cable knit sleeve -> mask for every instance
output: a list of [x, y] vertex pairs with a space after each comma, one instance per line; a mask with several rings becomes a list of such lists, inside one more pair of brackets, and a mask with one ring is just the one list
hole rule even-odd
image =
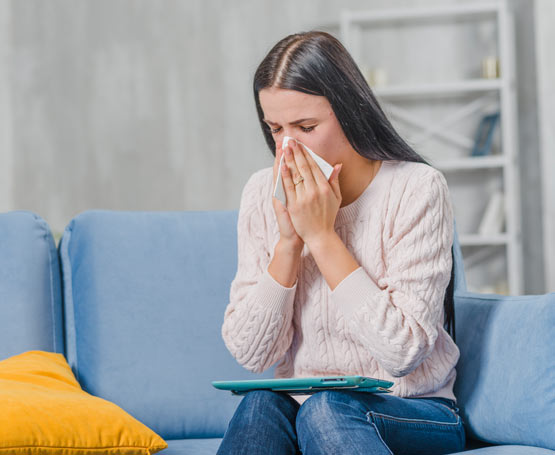
[[237, 231], [238, 235], [238, 265], [236, 275], [230, 287], [230, 300], [226, 308], [221, 333], [227, 348], [240, 364], [250, 371], [259, 373], [270, 367], [286, 353], [292, 341], [294, 328], [292, 323], [294, 298], [298, 281], [290, 288], [282, 286], [269, 273], [267, 269], [271, 259], [265, 240], [265, 222], [261, 205], [261, 198], [266, 193], [263, 189], [266, 175], [259, 171], [252, 175], [245, 186], [242, 193], [238, 217]]
[[[432, 352], [443, 321], [443, 308], [445, 291], [449, 282], [452, 263], [451, 250], [453, 238], [453, 214], [449, 192], [444, 176], [438, 171], [434, 170], [421, 176], [409, 178], [401, 196], [386, 218], [386, 225], [390, 226], [384, 240], [384, 260], [386, 267], [384, 274], [376, 284], [361, 266], [343, 279], [330, 294], [339, 318], [344, 318], [345, 326], [353, 340], [369, 352], [388, 373], [395, 377], [405, 376], [417, 368]], [[376, 254], [372, 250], [364, 254]]]

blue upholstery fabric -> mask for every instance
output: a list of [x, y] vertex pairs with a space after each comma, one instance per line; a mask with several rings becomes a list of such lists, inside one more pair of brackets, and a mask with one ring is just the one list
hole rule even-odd
[[45, 220], [30, 211], [19, 210], [0, 214], [0, 360], [31, 350], [42, 350], [52, 352], [63, 353], [64, 349], [62, 318], [60, 268], [55, 243], [48, 225]]
[[[168, 448], [161, 452], [165, 455], [215, 455], [221, 442], [221, 438], [214, 438], [212, 439], [195, 439], [173, 440], [165, 440], [168, 444]], [[554, 455], [553, 451], [536, 447], [523, 446], [517, 445], [506, 445], [502, 446], [495, 446], [455, 453], [450, 455], [457, 455], [461, 454], [468, 455]]]
[[212, 438], [208, 439], [192, 439], [170, 440], [166, 440], [169, 446], [160, 453], [164, 455], [216, 455], [218, 449], [221, 442], [221, 438]]
[[456, 226], [456, 221], [454, 221], [454, 228], [453, 249], [455, 269], [454, 270], [454, 289], [455, 293], [460, 292], [466, 291], [467, 287], [464, 268], [464, 263]]
[[[0, 214], [0, 360], [33, 348], [64, 353], [85, 391], [117, 403], [167, 440], [169, 445], [163, 454], [215, 454], [227, 425], [241, 398], [212, 388], [210, 380], [223, 379], [273, 377], [273, 368], [260, 375], [250, 374], [231, 357], [221, 340], [221, 325], [237, 263], [237, 211], [181, 212], [132, 212], [94, 210], [81, 213], [68, 224], [59, 248], [62, 261], [65, 321], [62, 325], [61, 285], [55, 245], [46, 222], [31, 212], [19, 211]], [[467, 293], [461, 252], [455, 231], [455, 295], [457, 343], [461, 351], [455, 391], [469, 437], [504, 445], [474, 449], [462, 453], [470, 455], [548, 454], [553, 452], [533, 446], [553, 447], [555, 397], [553, 385], [555, 374], [551, 334], [554, 326], [555, 295], [513, 297]]]
[[60, 246], [64, 283], [64, 305], [66, 317], [67, 359], [83, 388], [90, 393], [114, 402], [166, 439], [222, 437], [241, 398], [212, 387], [211, 380], [273, 377], [273, 367], [260, 375], [253, 374], [242, 368], [228, 352], [221, 337], [221, 327], [225, 308], [229, 301], [230, 286], [237, 268], [237, 211], [136, 212], [94, 210], [81, 213], [71, 221], [64, 232]]
[[[458, 454], [471, 455], [552, 455], [555, 453], [551, 450], [537, 447], [517, 445], [499, 445], [490, 447], [467, 451], [462, 452], [458, 452]], [[450, 455], [456, 455], [455, 453]]]
[[555, 293], [539, 296], [526, 296], [512, 297], [489, 294], [477, 294], [463, 292], [455, 295], [457, 344], [461, 352], [461, 357], [457, 365], [458, 375], [454, 391], [460, 403], [461, 414], [466, 424], [467, 436], [497, 444], [521, 444], [555, 449], [555, 351], [553, 342], [555, 331]]

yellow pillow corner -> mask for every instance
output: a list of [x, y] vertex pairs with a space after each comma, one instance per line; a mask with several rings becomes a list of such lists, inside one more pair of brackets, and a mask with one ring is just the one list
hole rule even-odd
[[89, 455], [94, 453], [132, 455], [148, 455], [156, 453], [168, 447], [167, 443], [155, 432], [112, 402], [85, 392], [76, 379], [65, 357], [61, 354], [44, 351], [31, 350], [0, 361], [0, 415], [0, 454], [22, 455], [26, 454]]

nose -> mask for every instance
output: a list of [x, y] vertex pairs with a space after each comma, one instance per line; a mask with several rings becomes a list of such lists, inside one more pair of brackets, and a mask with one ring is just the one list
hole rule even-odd
[[288, 135], [284, 135], [282, 139], [282, 145], [285, 140], [286, 136], [288, 138], [287, 145], [292, 146], [290, 145], [294, 145], [299, 142], [293, 137]]

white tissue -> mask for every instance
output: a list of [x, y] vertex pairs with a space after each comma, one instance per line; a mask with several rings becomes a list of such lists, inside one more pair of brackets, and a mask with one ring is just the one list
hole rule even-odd
[[[305, 145], [301, 142], [297, 140], [297, 142], [303, 146], [310, 154], [314, 160], [318, 165], [327, 179], [330, 177], [333, 171], [333, 166], [316, 154]], [[282, 154], [279, 165], [277, 178], [274, 190], [274, 196], [282, 202], [285, 207], [286, 201], [285, 193], [281, 176], [281, 168], [284, 163], [284, 154]], [[287, 145], [289, 140], [294, 138], [284, 136], [282, 144], [282, 151]]]

